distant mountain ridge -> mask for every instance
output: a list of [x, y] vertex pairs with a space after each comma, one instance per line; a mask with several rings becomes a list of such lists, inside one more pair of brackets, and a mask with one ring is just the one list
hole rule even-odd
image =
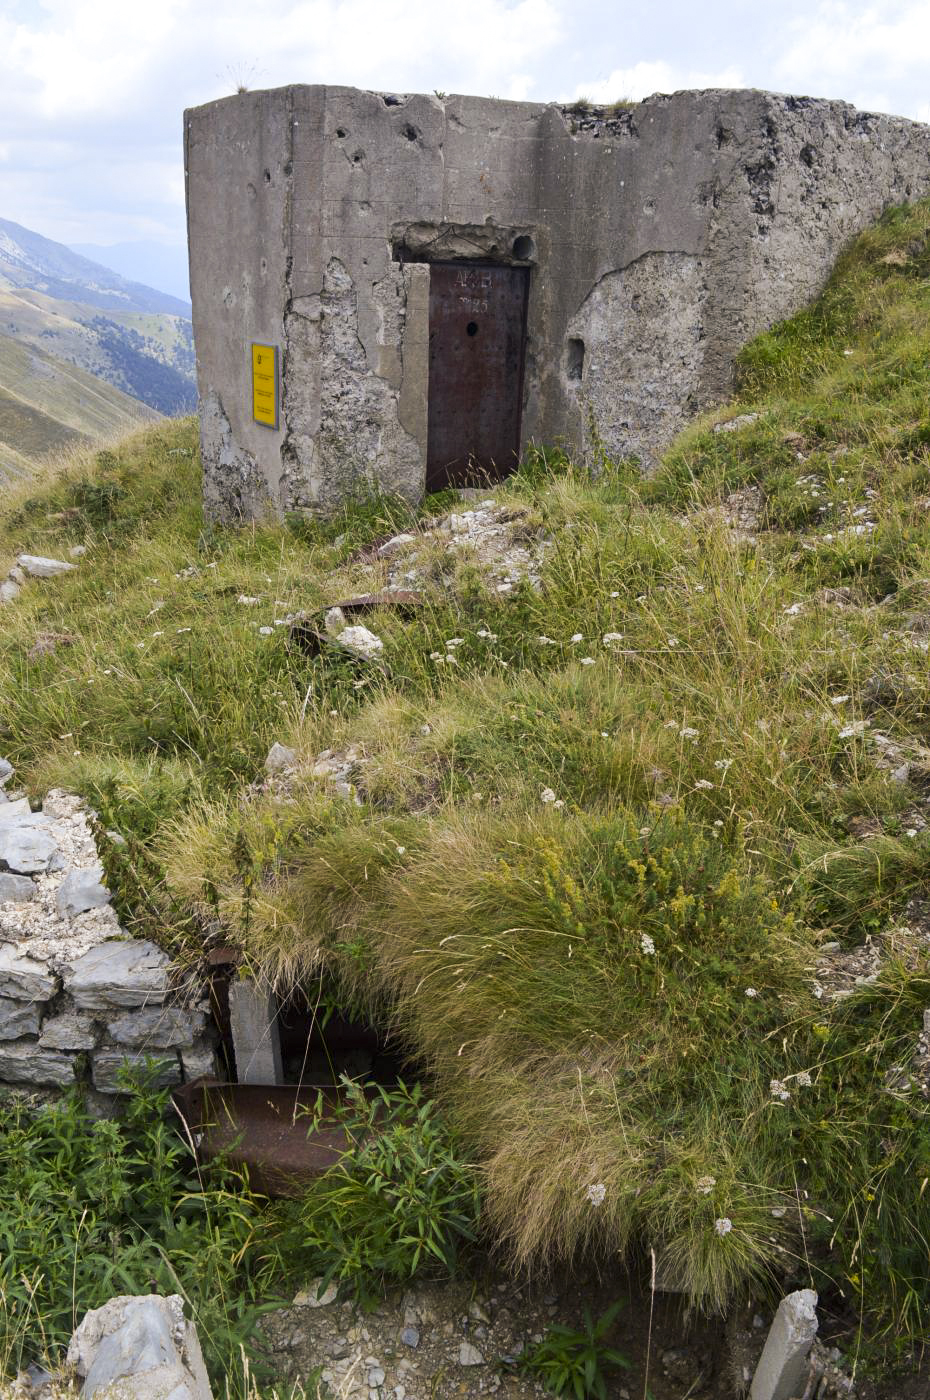
[[187, 246], [166, 245], [150, 240], [136, 240], [108, 245], [75, 243], [71, 245], [72, 251], [108, 268], [133, 282], [144, 284], [181, 299], [190, 313], [189, 272]]
[[50, 296], [108, 310], [163, 313], [190, 318], [190, 305], [183, 300], [130, 280], [73, 250], [13, 222], [0, 218], [0, 274], [17, 286], [41, 291]]
[[[192, 412], [196, 406], [195, 360], [189, 305], [178, 298], [133, 281], [13, 221], [0, 219], [0, 334], [98, 378], [155, 412], [172, 416]], [[6, 382], [1, 387], [18, 396], [24, 386]], [[31, 406], [41, 412], [41, 402]], [[8, 446], [19, 452], [15, 441]]]

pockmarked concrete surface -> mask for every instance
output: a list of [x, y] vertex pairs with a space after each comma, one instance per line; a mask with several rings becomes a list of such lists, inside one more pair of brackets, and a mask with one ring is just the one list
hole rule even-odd
[[[560, 443], [575, 454], [605, 449], [613, 458], [636, 457], [646, 469], [692, 414], [729, 394], [735, 353], [755, 334], [804, 305], [823, 286], [842, 247], [890, 205], [916, 199], [930, 191], [930, 126], [856, 110], [845, 103], [747, 90], [692, 91], [653, 97], [630, 108], [586, 110], [470, 97], [383, 94], [344, 87], [299, 85], [237, 95], [186, 112], [184, 123], [194, 329], [198, 363], [206, 505], [211, 517], [227, 520], [329, 510], [366, 484], [416, 500], [424, 491], [430, 406], [429, 341], [430, 265], [435, 262], [510, 265], [530, 270], [521, 445]], [[253, 421], [251, 343], [277, 347], [281, 374], [277, 429]]]

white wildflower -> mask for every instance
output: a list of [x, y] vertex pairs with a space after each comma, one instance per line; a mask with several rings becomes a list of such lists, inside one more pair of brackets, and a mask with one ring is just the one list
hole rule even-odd
[[810, 1073], [806, 1071], [801, 1071], [794, 1076], [797, 1084], [802, 1087], [811, 1087], [812, 1081]]
[[867, 720], [861, 720], [850, 723], [839, 730], [839, 738], [844, 739], [862, 735], [871, 722]]
[[[498, 635], [485, 628], [482, 628], [477, 631], [476, 635], [480, 638], [493, 642], [498, 640]], [[448, 642], [447, 645], [451, 645]]]
[[667, 729], [672, 729], [677, 730], [678, 726], [677, 722], [673, 720], [668, 721], [664, 722], [663, 727]]
[[274, 630], [273, 627], [267, 626], [263, 626], [259, 628], [260, 635], [266, 635], [264, 636], [272, 635]]
[[722, 771], [726, 773], [734, 761], [731, 759], [719, 759], [714, 761], [714, 765], [715, 769]]
[[577, 633], [570, 638], [570, 642], [573, 644], [577, 643], [583, 640], [583, 634]]
[[260, 604], [260, 600], [257, 596], [245, 595], [238, 595], [237, 601], [240, 605], [253, 606]]
[[706, 1175], [701, 1177], [696, 1181], [695, 1186], [696, 1191], [700, 1194], [709, 1195], [716, 1184], [716, 1178], [710, 1175]]
[[179, 635], [191, 632], [193, 630], [189, 627], [184, 627], [177, 629], [176, 635]]
[[680, 644], [678, 639], [675, 637], [667, 637], [667, 645], [671, 648], [677, 647]]
[[555, 640], [543, 634], [537, 637], [537, 642], [541, 645], [548, 645], [553, 646], [558, 644]]
[[608, 632], [603, 635], [602, 640], [604, 646], [611, 646], [622, 641], [625, 635], [615, 632]]
[[697, 779], [694, 785], [696, 789], [705, 790], [713, 789], [714, 785], [713, 783], [706, 779]]
[[788, 1212], [785, 1207], [773, 1207], [770, 1212], [773, 1217], [777, 1219], [783, 1219]]
[[556, 799], [556, 795], [553, 789], [549, 787], [541, 789], [540, 799], [544, 804], [555, 803]]
[[615, 590], [610, 592], [610, 598], [618, 598], [620, 595], [619, 591]]
[[453, 637], [445, 642], [446, 648], [453, 649], [463, 644], [465, 638]]
[[714, 1224], [715, 1232], [721, 1237], [726, 1235], [732, 1231], [733, 1227], [732, 1221], [725, 1217], [716, 1219]]
[[553, 804], [554, 809], [559, 810], [564, 808], [565, 804], [564, 800], [558, 798]]
[[830, 698], [830, 705], [837, 706], [847, 703], [852, 698], [848, 695], [839, 695]]
[[645, 955], [654, 955], [656, 951], [654, 940], [648, 933], [642, 933], [640, 938], [641, 950]]
[[791, 1097], [790, 1092], [783, 1081], [773, 1078], [770, 1082], [770, 1092], [773, 1097], [783, 1102], [787, 1102]]
[[824, 994], [824, 990], [822, 986], [819, 982], [815, 981], [813, 984], [812, 989], [814, 997], [819, 1000], [823, 998]]
[[155, 630], [151, 635], [152, 638], [156, 638], [164, 635], [164, 632], [161, 630]]
[[696, 740], [699, 736], [699, 731], [690, 727], [682, 727], [679, 731], [681, 737], [693, 740]]
[[586, 666], [595, 664], [594, 658], [588, 657], [584, 657], [580, 659], [580, 664]]
[[917, 836], [918, 832], [916, 828], [909, 828], [905, 831], [905, 835], [909, 838], [913, 838]]
[[757, 998], [759, 994], [757, 989], [751, 986], [746, 988], [744, 993], [747, 998], [753, 999]]
[[600, 731], [600, 736], [605, 739], [609, 738], [609, 733], [606, 731]]
[[602, 1183], [596, 1183], [585, 1188], [585, 1197], [590, 1204], [595, 1207], [599, 1207], [604, 1201], [606, 1197], [606, 1186]]
[[795, 602], [793, 605], [783, 607], [783, 611], [786, 615], [791, 616], [797, 615], [801, 613], [804, 605], [800, 602]]
[[402, 855], [406, 853], [406, 847], [402, 845], [397, 845], [396, 850], [397, 854]]
[[716, 828], [722, 828], [724, 824], [722, 819], [716, 819], [712, 825]]

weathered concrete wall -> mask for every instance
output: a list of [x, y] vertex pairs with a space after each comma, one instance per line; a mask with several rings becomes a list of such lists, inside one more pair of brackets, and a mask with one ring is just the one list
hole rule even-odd
[[[556, 106], [463, 97], [391, 96], [339, 87], [294, 87], [230, 98], [186, 113], [185, 132], [194, 329], [198, 358], [207, 508], [225, 520], [291, 510], [327, 510], [366, 481], [416, 499], [424, 486], [428, 395], [428, 261], [483, 259], [531, 266], [522, 440], [582, 448], [591, 425], [612, 455], [637, 455], [647, 468], [692, 413], [729, 392], [734, 354], [751, 335], [801, 306], [821, 288], [841, 247], [886, 207], [930, 192], [930, 128], [901, 119], [859, 113], [846, 104], [744, 91], [687, 92], [648, 100], [620, 113], [573, 114]], [[249, 345], [257, 339], [281, 345], [284, 385], [278, 432], [252, 423]]]

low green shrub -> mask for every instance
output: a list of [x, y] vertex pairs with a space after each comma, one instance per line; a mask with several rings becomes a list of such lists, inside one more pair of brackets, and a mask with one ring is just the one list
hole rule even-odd
[[580, 1400], [607, 1400], [607, 1371], [630, 1368], [630, 1363], [624, 1355], [608, 1344], [606, 1338], [622, 1306], [619, 1301], [611, 1305], [595, 1322], [588, 1306], [584, 1310], [584, 1329], [577, 1330], [558, 1324], [551, 1326], [542, 1340], [520, 1358], [520, 1368], [524, 1373], [538, 1379], [555, 1395]]
[[77, 1092], [40, 1109], [19, 1097], [7, 1101], [0, 1112], [0, 1376], [11, 1376], [34, 1359], [55, 1361], [84, 1314], [118, 1294], [180, 1293], [197, 1324], [207, 1364], [222, 1393], [227, 1377], [234, 1392], [243, 1348], [251, 1348], [282, 1265], [267, 1204], [222, 1166], [200, 1175], [189, 1148], [166, 1117], [168, 1092], [154, 1090], [144, 1077], [133, 1084], [123, 1119], [93, 1121]]
[[302, 1243], [326, 1284], [334, 1280], [363, 1304], [378, 1298], [386, 1282], [405, 1282], [418, 1273], [454, 1274], [462, 1247], [475, 1240], [479, 1206], [477, 1173], [461, 1154], [459, 1144], [419, 1085], [367, 1090], [345, 1079], [346, 1101], [335, 1115], [352, 1142], [339, 1163], [310, 1187], [298, 1215]]

